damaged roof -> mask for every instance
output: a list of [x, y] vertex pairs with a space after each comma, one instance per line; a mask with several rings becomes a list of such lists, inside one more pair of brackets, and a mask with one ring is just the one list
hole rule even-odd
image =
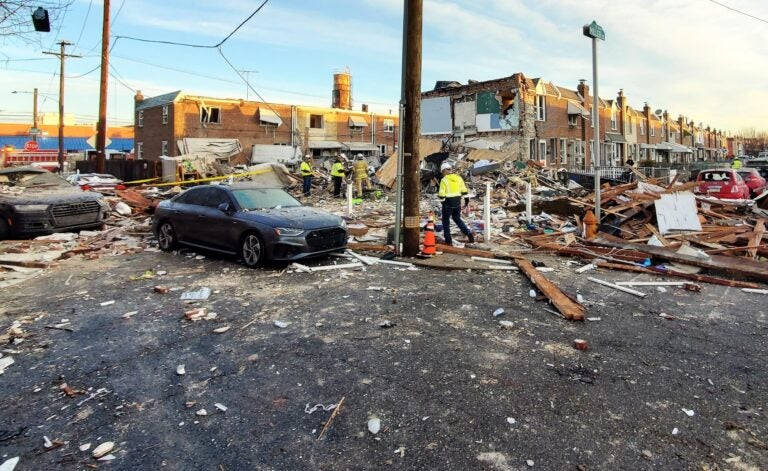
[[164, 105], [172, 103], [176, 101], [183, 93], [180, 89], [166, 94], [160, 95], [154, 97], [146, 98], [140, 102], [136, 106], [136, 111], [140, 111], [146, 109]]

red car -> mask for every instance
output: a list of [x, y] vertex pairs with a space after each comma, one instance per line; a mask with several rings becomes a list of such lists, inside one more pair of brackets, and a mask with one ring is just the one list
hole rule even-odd
[[708, 169], [702, 171], [698, 174], [695, 192], [701, 194], [723, 199], [748, 199], [750, 195], [750, 189], [735, 169]]
[[753, 198], [763, 193], [766, 188], [766, 180], [762, 177], [757, 169], [751, 168], [742, 168], [737, 170], [738, 173], [749, 187], [751, 196]]

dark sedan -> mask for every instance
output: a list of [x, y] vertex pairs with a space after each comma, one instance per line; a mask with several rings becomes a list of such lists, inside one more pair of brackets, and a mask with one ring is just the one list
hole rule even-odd
[[265, 188], [246, 183], [229, 185], [205, 185], [192, 188], [158, 205], [153, 220], [153, 230], [163, 251], [173, 250], [179, 243], [241, 256], [247, 266], [256, 267], [266, 260], [289, 261], [316, 256], [344, 249], [347, 241], [346, 225], [343, 218], [321, 210], [305, 206], [280, 188]]
[[12, 237], [27, 237], [57, 232], [74, 231], [101, 228], [109, 212], [109, 207], [99, 193], [83, 192], [73, 186], [60, 176], [43, 169], [28, 167], [0, 168], [0, 240]]

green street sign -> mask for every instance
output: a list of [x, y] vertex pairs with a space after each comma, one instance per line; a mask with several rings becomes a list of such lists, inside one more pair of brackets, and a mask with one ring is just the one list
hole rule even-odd
[[594, 20], [592, 23], [583, 27], [583, 34], [591, 38], [596, 39], [605, 40], [605, 33], [602, 27], [598, 25]]

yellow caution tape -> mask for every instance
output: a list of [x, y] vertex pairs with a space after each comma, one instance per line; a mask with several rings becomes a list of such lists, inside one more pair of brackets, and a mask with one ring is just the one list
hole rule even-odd
[[123, 182], [123, 186], [124, 185], [141, 184], [144, 183], [157, 180], [159, 180], [163, 177], [158, 177], [154, 178], [140, 180], [136, 180], [128, 182]]
[[[269, 169], [262, 169], [244, 173], [232, 174], [224, 176], [212, 177], [190, 180], [179, 181], [168, 183], [163, 183], [151, 185], [155, 187], [172, 186], [184, 185], [196, 183], [208, 182], [212, 181], [225, 180], [231, 178], [237, 178], [261, 174], [271, 172], [271, 168]], [[156, 178], [151, 180], [157, 180]]]

